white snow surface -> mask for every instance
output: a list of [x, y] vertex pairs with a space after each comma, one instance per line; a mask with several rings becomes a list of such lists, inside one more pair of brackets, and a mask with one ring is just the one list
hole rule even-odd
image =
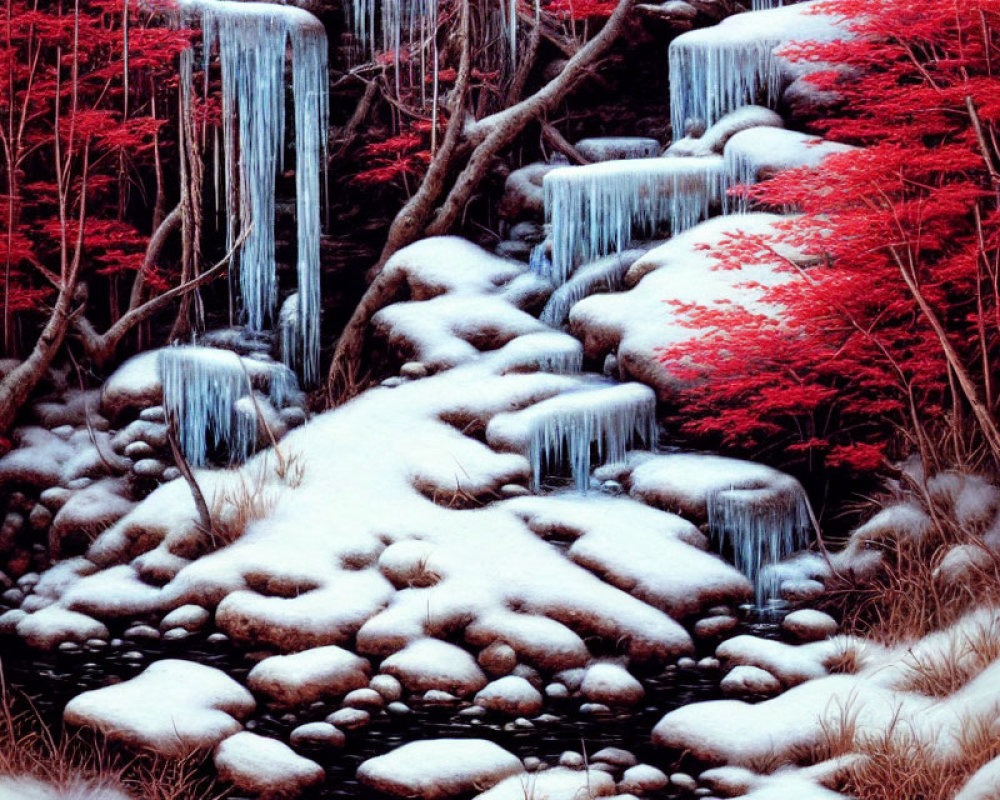
[[251, 694], [223, 672], [194, 662], [168, 659], [153, 663], [144, 672], [125, 682], [86, 692], [75, 697], [66, 705], [65, 718], [70, 725], [92, 728], [132, 747], [180, 758], [214, 747], [219, 741], [243, 729], [240, 721], [253, 711], [256, 704]]
[[214, 753], [214, 763], [222, 780], [233, 784], [238, 788], [263, 798], [296, 797], [305, 789], [323, 782], [325, 775], [324, 769], [314, 762], [297, 754], [279, 740], [243, 731], [227, 738], [219, 744]]
[[391, 795], [401, 797], [419, 797], [425, 800], [435, 800], [469, 792], [474, 789], [483, 789], [524, 771], [524, 767], [519, 759], [493, 742], [481, 739], [430, 739], [406, 744], [384, 755], [364, 761], [358, 769], [357, 776], [362, 783]]

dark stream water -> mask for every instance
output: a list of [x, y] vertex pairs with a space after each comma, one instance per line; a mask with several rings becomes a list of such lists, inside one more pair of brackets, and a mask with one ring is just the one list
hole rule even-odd
[[[325, 785], [308, 796], [313, 800], [333, 798], [370, 798], [378, 795], [357, 782], [354, 774], [360, 762], [414, 740], [445, 737], [490, 739], [523, 759], [533, 756], [555, 766], [564, 750], [591, 753], [608, 746], [619, 747], [632, 752], [641, 762], [655, 765], [667, 773], [697, 766], [683, 761], [680, 755], [652, 747], [650, 731], [665, 713], [687, 703], [720, 698], [720, 670], [695, 667], [662, 666], [635, 671], [647, 694], [640, 705], [628, 711], [596, 715], [580, 713], [580, 700], [546, 698], [545, 718], [529, 728], [516, 726], [509, 716], [490, 714], [474, 719], [457, 713], [460, 708], [413, 704], [405, 717], [373, 712], [369, 726], [347, 732], [347, 745], [339, 751], [302, 749], [302, 753], [321, 764], [328, 772]], [[133, 677], [153, 662], [166, 658], [183, 658], [221, 669], [242, 683], [259, 656], [226, 642], [212, 642], [206, 634], [194, 634], [183, 640], [124, 640], [119, 632], [106, 646], [44, 652], [31, 649], [16, 637], [0, 637], [0, 660], [8, 685], [30, 696], [40, 715], [49, 724], [58, 726], [65, 703], [79, 693]], [[306, 722], [319, 721], [340, 706], [335, 700], [292, 712], [259, 706], [246, 728], [287, 742], [291, 729]], [[752, 632], [759, 636], [778, 637], [781, 630], [775, 619], [748, 615], [734, 633]], [[677, 799], [694, 797], [672, 787], [647, 797]], [[704, 642], [697, 657], [712, 654], [715, 642]]]

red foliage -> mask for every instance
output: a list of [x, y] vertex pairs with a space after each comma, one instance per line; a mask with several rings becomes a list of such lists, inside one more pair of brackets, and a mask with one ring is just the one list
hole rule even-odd
[[[78, 5], [10, 0], [0, 24], [0, 208], [5, 223], [0, 231], [0, 298], [6, 324], [12, 314], [42, 310], [56, 283], [78, 262], [80, 276], [112, 276], [140, 269], [147, 239], [127, 213], [136, 171], [152, 163], [154, 142], [164, 123], [150, 114], [150, 98], [174, 71], [175, 57], [189, 41], [189, 32], [142, 26], [136, 3], [129, 3], [128, 83], [125, 79], [123, 0], [81, 0]], [[148, 227], [148, 217], [138, 222]]]
[[611, 16], [617, 6], [617, 0], [553, 0], [545, 5], [545, 10], [550, 13], [573, 20], [600, 19], [605, 19]]
[[[843, 97], [842, 111], [820, 124], [829, 137], [864, 147], [828, 158], [817, 168], [789, 170], [745, 191], [759, 206], [802, 210], [773, 238], [744, 237], [728, 242], [718, 253], [722, 269], [763, 262], [783, 264], [791, 280], [764, 295], [782, 311], [771, 317], [736, 306], [686, 310], [692, 324], [709, 330], [694, 342], [664, 350], [663, 360], [676, 375], [692, 382], [681, 398], [680, 417], [686, 430], [744, 449], [780, 448], [795, 457], [859, 471], [871, 470], [906, 448], [928, 455], [943, 418], [957, 431], [977, 403], [994, 415], [998, 404], [996, 364], [1000, 339], [1000, 221], [997, 137], [1000, 120], [1000, 12], [1000, 0], [826, 0], [823, 9], [853, 19], [854, 39], [787, 48], [792, 58], [834, 65], [811, 80]], [[790, 247], [816, 257], [809, 267], [784, 261], [780, 255]], [[972, 390], [960, 388], [960, 372]]]

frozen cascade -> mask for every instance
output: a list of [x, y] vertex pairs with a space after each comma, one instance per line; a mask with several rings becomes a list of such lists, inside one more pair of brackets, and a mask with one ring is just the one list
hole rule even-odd
[[709, 527], [716, 540], [732, 548], [735, 566], [755, 585], [756, 604], [762, 608], [769, 599], [777, 597], [779, 588], [779, 577], [775, 571], [765, 569], [791, 554], [808, 546], [810, 538], [811, 518], [807, 496], [799, 483], [791, 478], [786, 485], [773, 490], [730, 488], [709, 494], [707, 506]]
[[632, 265], [645, 251], [636, 249], [610, 255], [579, 267], [568, 281], [557, 288], [549, 298], [539, 318], [543, 323], [558, 328], [566, 323], [571, 309], [577, 302], [590, 295], [601, 291], [616, 292], [622, 289], [624, 275]]
[[324, 26], [311, 14], [295, 7], [221, 0], [181, 0], [181, 11], [201, 23], [206, 72], [213, 48], [217, 43], [221, 72], [228, 247], [233, 246], [238, 227], [248, 231], [239, 251], [239, 275], [243, 310], [248, 326], [259, 331], [273, 314], [277, 298], [276, 268], [274, 254], [275, 189], [277, 172], [282, 167], [285, 132], [285, 69], [287, 44], [291, 42], [294, 107], [298, 244], [297, 274], [300, 292], [298, 362], [305, 382], [314, 382], [319, 372], [320, 271], [319, 266], [320, 212], [320, 167], [325, 158], [328, 112], [327, 41]]
[[[232, 464], [246, 459], [256, 443], [258, 424], [256, 416], [237, 412], [237, 403], [252, 394], [251, 376], [242, 358], [232, 351], [195, 345], [165, 347], [159, 354], [159, 372], [162, 386], [163, 404], [169, 420], [175, 422], [181, 451], [192, 466], [203, 466], [207, 461], [210, 450], [217, 447], [225, 449]], [[269, 397], [276, 407], [281, 407], [298, 389], [294, 374], [282, 365], [269, 364], [267, 371], [269, 378]]]
[[712, 207], [718, 203], [723, 164], [722, 156], [634, 159], [560, 168], [548, 172], [543, 181], [546, 221], [552, 225], [552, 271], [550, 277], [557, 286], [565, 282], [575, 266], [626, 248], [632, 240], [634, 230], [638, 229], [645, 235], [653, 235], [660, 224], [668, 223], [674, 233], [686, 230], [708, 217]]
[[783, 88], [786, 63], [774, 52], [783, 44], [790, 41], [826, 41], [842, 37], [844, 32], [831, 17], [809, 12], [816, 2], [805, 2], [733, 15], [713, 27], [689, 31], [674, 39], [669, 46], [671, 124], [677, 140], [682, 134], [686, 120], [693, 119], [711, 125], [725, 114], [742, 106], [759, 102], [770, 107], [776, 106]]
[[[532, 488], [537, 490], [546, 474], [559, 473], [567, 463], [577, 489], [584, 493], [589, 487], [591, 469], [596, 465], [623, 462], [629, 449], [640, 443], [654, 448], [659, 434], [655, 417], [656, 401], [654, 390], [639, 383], [613, 384], [602, 383], [594, 387], [564, 393], [538, 403], [522, 411], [499, 415], [492, 420], [487, 429], [487, 440], [491, 445], [523, 453], [530, 461], [532, 472]], [[596, 450], [597, 464], [592, 462]]]

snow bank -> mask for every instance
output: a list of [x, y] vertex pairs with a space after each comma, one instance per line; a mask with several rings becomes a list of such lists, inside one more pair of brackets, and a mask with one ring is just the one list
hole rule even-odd
[[523, 772], [523, 766], [518, 758], [492, 742], [480, 739], [432, 739], [408, 743], [384, 755], [364, 761], [358, 769], [357, 776], [362, 783], [383, 793], [398, 797], [419, 797], [425, 800], [436, 800], [487, 788], [510, 776]]
[[65, 708], [65, 721], [71, 725], [96, 729], [110, 738], [139, 749], [148, 750], [167, 756], [183, 758], [195, 752], [210, 749], [223, 739], [241, 730], [240, 722], [254, 710], [255, 702], [249, 692], [221, 671], [189, 661], [163, 660], [152, 664], [140, 675], [126, 682], [83, 693], [72, 699]]

